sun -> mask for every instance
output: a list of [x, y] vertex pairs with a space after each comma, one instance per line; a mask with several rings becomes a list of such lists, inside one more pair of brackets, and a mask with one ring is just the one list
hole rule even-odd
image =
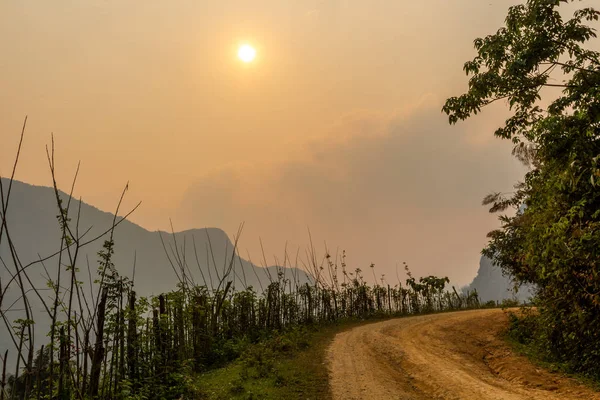
[[238, 57], [241, 61], [245, 63], [249, 63], [253, 61], [255, 59], [256, 55], [256, 50], [251, 46], [247, 44], [243, 44], [245, 45], [240, 46], [238, 50]]

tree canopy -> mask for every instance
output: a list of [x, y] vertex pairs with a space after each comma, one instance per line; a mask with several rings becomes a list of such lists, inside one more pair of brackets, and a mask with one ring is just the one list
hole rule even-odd
[[600, 53], [593, 49], [600, 12], [592, 8], [578, 8], [573, 15], [566, 16], [564, 3], [581, 3], [573, 0], [529, 0], [524, 4], [510, 7], [503, 27], [493, 34], [473, 41], [477, 54], [474, 59], [465, 63], [464, 70], [469, 77], [469, 90], [461, 96], [449, 98], [443, 108], [452, 125], [478, 113], [486, 106], [497, 101], [506, 101], [512, 114], [495, 132], [495, 136], [514, 142], [513, 155], [530, 167], [523, 180], [515, 185], [515, 191], [509, 194], [493, 193], [483, 200], [492, 212], [503, 212], [512, 207], [514, 212], [500, 214], [501, 228], [489, 233], [489, 243], [484, 253], [519, 282], [536, 284], [538, 315], [534, 335], [548, 356], [566, 363], [575, 369], [600, 377], [600, 238]]

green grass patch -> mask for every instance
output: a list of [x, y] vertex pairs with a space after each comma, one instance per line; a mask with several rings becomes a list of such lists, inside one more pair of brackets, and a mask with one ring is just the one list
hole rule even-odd
[[248, 347], [239, 359], [224, 367], [198, 375], [196, 385], [200, 394], [198, 398], [207, 400], [242, 399], [286, 399], [327, 400], [331, 398], [329, 391], [326, 358], [326, 350], [337, 333], [363, 324], [381, 321], [381, 319], [371, 319], [366, 321], [348, 321], [332, 325], [299, 328]]

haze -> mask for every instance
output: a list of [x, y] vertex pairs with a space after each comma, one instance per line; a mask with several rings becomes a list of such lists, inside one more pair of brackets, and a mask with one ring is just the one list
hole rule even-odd
[[[370, 263], [394, 282], [396, 265], [405, 260], [418, 275], [447, 275], [456, 284], [466, 284], [475, 276], [486, 233], [498, 224], [480, 203], [489, 191], [506, 191], [522, 176], [523, 169], [510, 155], [510, 144], [493, 138], [492, 133], [506, 115], [502, 103], [469, 122], [450, 127], [440, 109], [446, 97], [464, 92], [467, 82], [461, 65], [473, 56], [472, 41], [499, 28], [512, 1], [486, 0], [371, 1], [331, 0], [307, 1], [74, 1], [50, 1], [3, 1], [0, 5], [0, 174], [6, 176], [11, 169], [23, 117], [29, 116], [24, 155], [16, 179], [39, 185], [51, 184], [44, 147], [55, 133], [61, 187], [67, 191], [79, 159], [82, 167], [76, 194], [86, 202], [107, 211], [113, 210], [124, 184], [130, 182], [127, 206], [143, 200], [143, 205], [130, 219], [148, 229], [168, 229], [170, 217], [176, 230], [218, 226], [233, 235], [241, 221], [246, 223], [240, 248], [259, 262], [261, 236], [270, 264], [274, 253], [281, 259], [286, 241], [291, 254], [308, 243], [308, 227], [316, 249], [347, 250], [349, 267], [367, 269]], [[236, 56], [238, 45], [251, 42], [258, 54], [254, 62], [244, 66]]]

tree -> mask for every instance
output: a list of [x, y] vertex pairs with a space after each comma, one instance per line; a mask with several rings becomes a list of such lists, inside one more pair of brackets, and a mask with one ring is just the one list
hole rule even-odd
[[536, 284], [537, 290], [538, 312], [532, 335], [547, 357], [563, 361], [575, 369], [600, 377], [600, 303], [600, 152], [600, 55], [588, 46], [597, 38], [595, 29], [600, 13], [592, 8], [578, 8], [570, 18], [564, 18], [563, 3], [575, 3], [575, 0], [528, 0], [525, 4], [510, 7], [504, 26], [494, 34], [474, 40], [477, 56], [464, 64], [464, 71], [470, 76], [468, 92], [460, 96], [449, 98], [443, 108], [452, 124], [478, 113], [487, 105], [504, 99], [512, 112], [504, 125], [495, 131], [495, 136], [514, 142], [513, 155], [530, 167], [523, 180], [515, 185], [515, 192], [508, 195], [494, 193], [484, 198], [484, 205], [491, 205], [490, 212], [501, 212], [513, 207], [515, 213], [500, 215], [501, 228], [489, 233], [489, 244], [483, 253], [519, 282]]

